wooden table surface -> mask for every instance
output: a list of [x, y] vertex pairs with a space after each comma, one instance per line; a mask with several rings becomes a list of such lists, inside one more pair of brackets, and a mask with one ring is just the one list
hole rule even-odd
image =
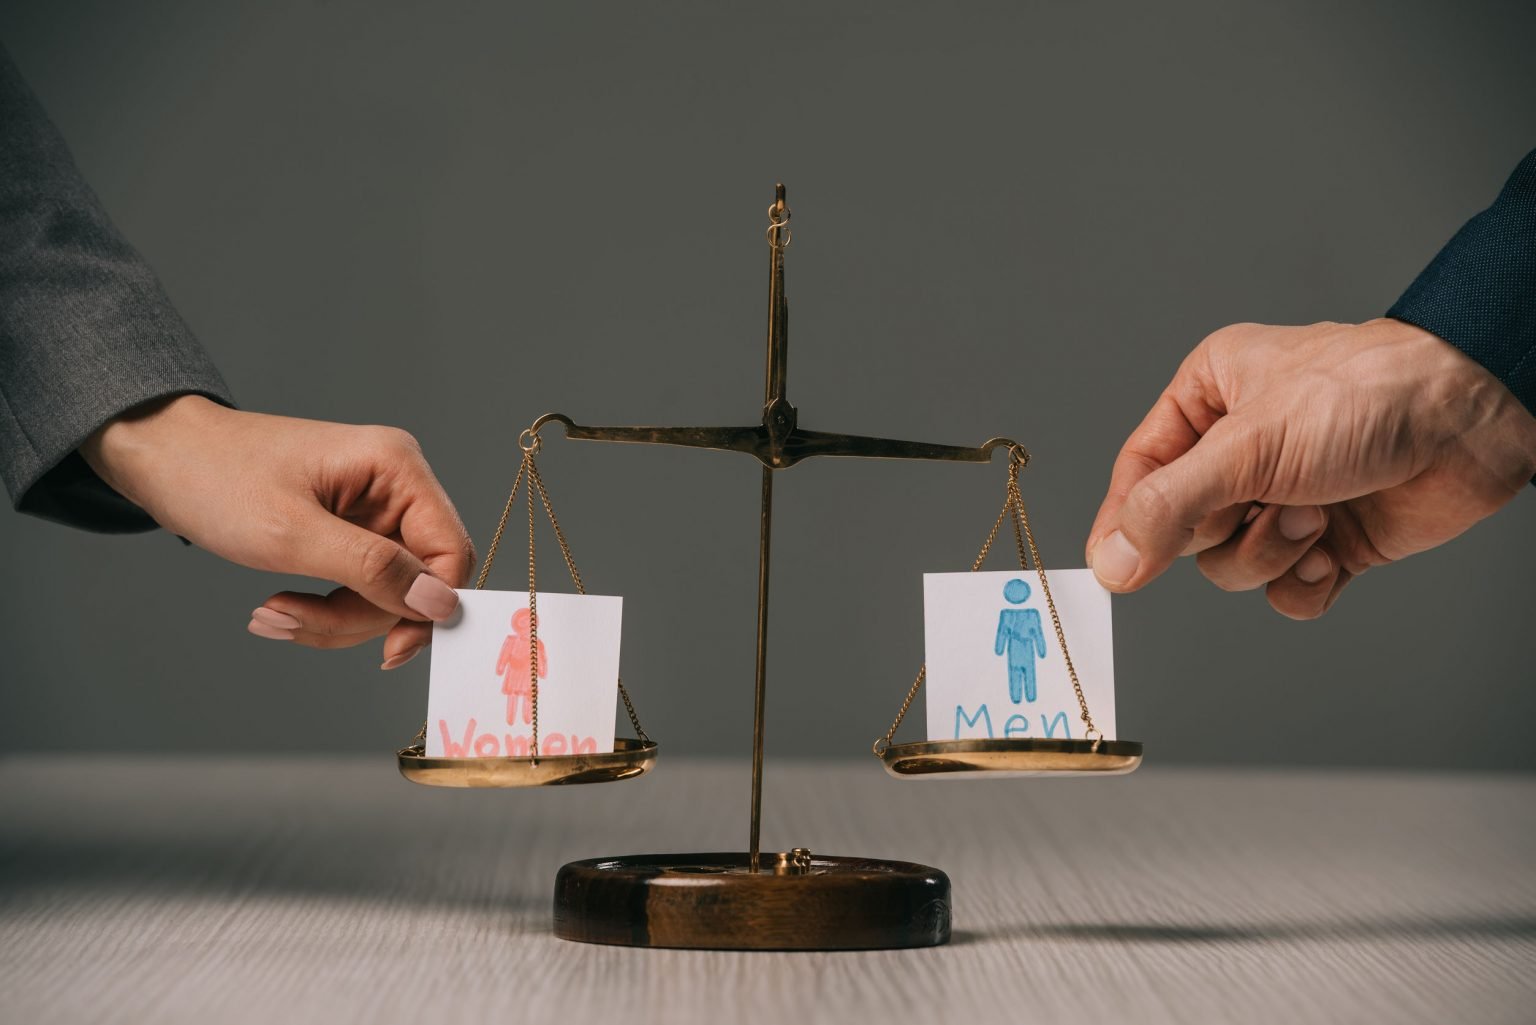
[[769, 846], [920, 861], [947, 870], [955, 887], [955, 942], [937, 950], [820, 954], [634, 950], [563, 943], [549, 935], [552, 876], [563, 861], [622, 853], [741, 849], [747, 833], [745, 764], [664, 758], [652, 776], [620, 784], [520, 792], [430, 791], [399, 779], [391, 758], [162, 759], [22, 756], [0, 763], [0, 1022], [663, 1022], [671, 1024], [752, 1022], [1536, 1022], [1536, 779], [1529, 777], [1147, 769], [1123, 779], [959, 782], [889, 781], [875, 763], [768, 763], [764, 835]]

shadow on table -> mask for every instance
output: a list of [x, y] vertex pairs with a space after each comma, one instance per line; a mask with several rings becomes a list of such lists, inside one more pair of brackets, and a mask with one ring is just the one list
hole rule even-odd
[[251, 898], [256, 897], [314, 896], [411, 906], [472, 908], [494, 914], [549, 914], [554, 868], [515, 864], [501, 848], [474, 844], [458, 846], [402, 831], [396, 834], [336, 832], [320, 840], [286, 841], [279, 835], [254, 839], [248, 834], [151, 837], [138, 835], [14, 838], [14, 843], [0, 843], [0, 907], [25, 899], [28, 893], [66, 887], [75, 890], [91, 889], [136, 897], [199, 895]]
[[956, 931], [952, 941], [957, 944], [978, 943], [1000, 940], [1037, 940], [1140, 944], [1254, 944], [1328, 940], [1378, 940], [1495, 939], [1536, 940], [1536, 916], [1482, 916], [1442, 917], [1426, 916], [1411, 918], [1295, 922], [1243, 925], [1134, 923], [1027, 924], [975, 931]]

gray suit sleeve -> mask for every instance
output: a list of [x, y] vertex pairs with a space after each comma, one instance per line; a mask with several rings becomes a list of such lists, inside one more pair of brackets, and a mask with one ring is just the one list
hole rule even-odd
[[200, 394], [231, 405], [226, 385], [171, 303], [151, 269], [115, 229], [89, 186], [83, 181], [63, 141], [5, 51], [0, 48], [0, 474], [16, 509], [89, 530], [120, 533], [154, 528], [152, 519], [98, 479], [75, 450], [92, 432], [139, 404], [179, 394]]

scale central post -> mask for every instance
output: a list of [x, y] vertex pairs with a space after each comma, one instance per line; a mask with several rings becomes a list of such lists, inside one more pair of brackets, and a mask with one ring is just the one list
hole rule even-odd
[[[778, 450], [796, 424], [796, 413], [786, 396], [788, 313], [784, 275], [784, 252], [790, 243], [790, 212], [785, 201], [785, 186], [781, 183], [776, 186], [776, 198], [769, 210], [770, 287], [763, 429]], [[773, 485], [774, 465], [765, 461], [762, 469], [754, 708], [753, 747], [749, 853], [749, 867], [752, 872], [760, 871], [762, 785], [765, 733], [766, 676]]]

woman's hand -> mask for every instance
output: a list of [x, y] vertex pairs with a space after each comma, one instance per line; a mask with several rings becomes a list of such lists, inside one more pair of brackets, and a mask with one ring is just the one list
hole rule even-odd
[[459, 603], [451, 588], [464, 585], [476, 556], [456, 511], [410, 435], [394, 428], [352, 426], [235, 411], [198, 396], [184, 396], [142, 407], [98, 430], [79, 450], [108, 485], [145, 510], [163, 527], [226, 559], [256, 569], [323, 578], [343, 585], [325, 596], [283, 591], [254, 610], [248, 629], [259, 636], [323, 648], [350, 646], [385, 634], [383, 669], [401, 666], [430, 642], [431, 621], [447, 618]]
[[1293, 619], [1315, 618], [1325, 612], [1351, 578], [1378, 565], [1442, 544], [1507, 503], [1536, 474], [1536, 420], [1494, 376], [1440, 338], [1404, 322], [1382, 319], [1359, 325], [1325, 324], [1291, 328], [1239, 323], [1210, 335], [1189, 356], [1154, 407], [1123, 447], [1087, 544], [1088, 559], [1101, 583], [1112, 591], [1136, 591], [1165, 570], [1179, 554], [1199, 553], [1200, 571], [1224, 590], [1266, 588], [1270, 604]]

